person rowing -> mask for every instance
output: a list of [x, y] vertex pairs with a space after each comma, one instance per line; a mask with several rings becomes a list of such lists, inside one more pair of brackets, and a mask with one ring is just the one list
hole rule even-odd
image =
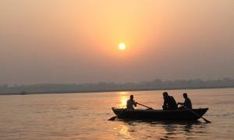
[[189, 109], [192, 109], [192, 103], [190, 99], [187, 94], [188, 93], [183, 93], [183, 95], [184, 99], [185, 99], [183, 103], [181, 102], [176, 103], [179, 105], [180, 105], [182, 106], [178, 108], [182, 109], [185, 108], [185, 107]]
[[133, 108], [137, 106], [137, 102], [134, 100], [134, 96], [132, 95], [130, 95], [130, 99], [126, 101], [128, 102], [127, 103], [126, 106], [127, 110], [133, 110], [136, 108]]
[[132, 95], [130, 95], [130, 99], [128, 101], [127, 99], [126, 109], [129, 110], [135, 110], [134, 106], [135, 108], [137, 105], [137, 104], [141, 106], [145, 107], [149, 110], [153, 110], [153, 108], [140, 103], [135, 101], [134, 98], [134, 96]]

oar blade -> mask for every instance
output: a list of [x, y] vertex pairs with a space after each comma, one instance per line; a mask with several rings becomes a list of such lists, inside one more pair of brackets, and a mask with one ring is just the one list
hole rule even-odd
[[118, 116], [114, 116], [109, 119], [107, 120], [110, 121], [114, 121], [117, 117]]
[[192, 110], [188, 108], [185, 106], [183, 106], [183, 107], [198, 117], [203, 119], [206, 123], [210, 123], [212, 122], [208, 120], [198, 114]]
[[206, 123], [210, 123], [212, 122], [202, 117], [202, 118]]

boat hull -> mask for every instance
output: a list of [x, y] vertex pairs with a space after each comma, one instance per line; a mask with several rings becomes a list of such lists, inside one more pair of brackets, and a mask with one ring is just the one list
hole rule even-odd
[[209, 109], [207, 108], [191, 109], [193, 110], [187, 109], [169, 110], [153, 110], [155, 109], [149, 110], [138, 109], [134, 110], [129, 110], [118, 108], [112, 108], [113, 112], [117, 115], [117, 118], [127, 120], [146, 120], [165, 121], [195, 121], [202, 117], [207, 111]]

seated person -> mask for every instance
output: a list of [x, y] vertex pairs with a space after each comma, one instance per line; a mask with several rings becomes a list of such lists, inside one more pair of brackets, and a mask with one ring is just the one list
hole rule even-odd
[[163, 107], [162, 105], [163, 110], [173, 110], [178, 109], [176, 102], [173, 96], [169, 96], [167, 92], [164, 92], [163, 94], [164, 102]]
[[185, 99], [183, 103], [179, 102], [178, 101], [178, 105], [183, 105], [179, 108], [185, 108], [192, 109], [192, 103], [190, 99], [188, 97], [187, 93], [184, 93], [183, 95], [184, 99]]
[[127, 106], [126, 104], [127, 110], [134, 110], [134, 105], [136, 107], [137, 106], [137, 102], [134, 101], [134, 96], [132, 95], [130, 95], [130, 99], [128, 100], [127, 101]]

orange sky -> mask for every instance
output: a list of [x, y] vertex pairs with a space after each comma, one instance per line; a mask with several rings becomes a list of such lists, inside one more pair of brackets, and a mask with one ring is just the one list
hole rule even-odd
[[[232, 0], [182, 1], [159, 1], [151, 0], [145, 1], [127, 0], [89, 0], [85, 1], [43, 0], [38, 1], [24, 0], [2, 0], [0, 6], [0, 63], [1, 67], [0, 76], [0, 84], [8, 83], [13, 84], [56, 83], [80, 83], [106, 81], [107, 82], [135, 82], [159, 78], [164, 79], [189, 79], [193, 78], [212, 79], [227, 77], [234, 78], [234, 67], [233, 63], [234, 57], [234, 3]], [[124, 42], [127, 48], [124, 52], [117, 49], [119, 42]]]

